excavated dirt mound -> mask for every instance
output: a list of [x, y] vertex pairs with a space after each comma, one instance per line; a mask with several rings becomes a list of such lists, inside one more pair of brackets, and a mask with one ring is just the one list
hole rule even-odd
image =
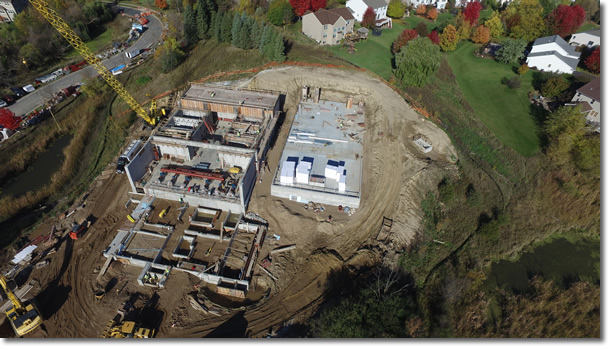
[[[91, 214], [96, 220], [82, 239], [63, 242], [47, 267], [32, 272], [29, 278], [37, 278], [41, 283], [35, 294], [45, 318], [45, 330], [40, 329], [27, 337], [97, 337], [109, 319], [114, 317], [118, 308], [135, 293], [146, 299], [158, 294], [157, 313], [149, 324], [158, 329], [157, 337], [249, 336], [258, 337], [284, 326], [306, 321], [320, 304], [336, 273], [347, 265], [352, 268], [369, 267], [383, 257], [376, 240], [384, 216], [393, 220], [390, 238], [394, 250], [404, 249], [414, 238], [422, 217], [420, 203], [426, 192], [433, 188], [444, 176], [455, 172], [456, 151], [443, 131], [413, 111], [401, 97], [389, 87], [364, 72], [348, 70], [290, 67], [263, 71], [247, 82], [250, 88], [282, 91], [287, 95], [284, 107], [286, 117], [277, 142], [269, 152], [268, 164], [272, 171], [276, 169], [303, 86], [322, 87], [321, 99], [344, 102], [351, 96], [356, 104], [360, 101], [365, 102], [366, 129], [364, 143], [361, 207], [352, 216], [339, 212], [336, 207], [326, 206], [324, 213], [314, 213], [303, 208], [302, 204], [270, 196], [270, 185], [274, 171], [264, 172], [261, 183], [257, 183], [249, 208], [270, 222], [268, 234], [281, 235], [279, 244], [266, 241], [260, 261], [273, 246], [295, 244], [297, 249], [276, 255], [268, 270], [277, 278], [276, 282], [258, 268], [252, 284], [269, 293], [267, 300], [248, 308], [221, 311], [219, 316], [201, 314], [190, 306], [187, 295], [201, 283], [189, 274], [179, 273], [172, 274], [165, 289], [155, 290], [137, 285], [136, 277], [140, 270], [114, 262], [103, 277], [97, 281], [97, 273], [105, 261], [102, 252], [114, 237], [117, 229], [125, 220], [129, 186], [125, 175], [106, 175], [93, 184], [85, 208], [78, 211], [77, 219]], [[426, 154], [412, 141], [419, 134], [432, 143], [433, 150]], [[93, 296], [98, 287], [108, 288], [108, 294], [98, 303]], [[326, 222], [328, 214], [334, 217], [333, 223]], [[48, 223], [38, 233], [48, 232]]]

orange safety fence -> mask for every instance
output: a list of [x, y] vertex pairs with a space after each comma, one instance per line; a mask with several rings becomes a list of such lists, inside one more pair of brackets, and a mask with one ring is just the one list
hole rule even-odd
[[[306, 67], [329, 68], [347, 69], [368, 72], [379, 78], [382, 82], [403, 97], [410, 105], [417, 112], [425, 117], [445, 126], [441, 120], [434, 115], [430, 113], [413, 98], [402, 90], [374, 73], [363, 68], [352, 66], [329, 64], [312, 63], [293, 61], [286, 61], [281, 63], [275, 62], [270, 62], [262, 66], [244, 70], [236, 70], [225, 72], [218, 72], [204, 77], [191, 83], [203, 83], [215, 79], [241, 74], [252, 73], [256, 73], [269, 68], [284, 66], [299, 66]], [[155, 99], [158, 99], [168, 95], [178, 90], [180, 88], [176, 88], [159, 94], [144, 102], [143, 105], [148, 103]], [[132, 109], [128, 109], [118, 114], [118, 116], [126, 115]]]

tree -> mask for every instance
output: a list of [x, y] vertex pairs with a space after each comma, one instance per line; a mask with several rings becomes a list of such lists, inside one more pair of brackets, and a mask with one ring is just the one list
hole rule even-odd
[[287, 0], [273, 0], [270, 4], [268, 9], [267, 16], [268, 21], [274, 25], [280, 26], [285, 25], [293, 21], [294, 17], [293, 9]]
[[583, 171], [589, 171], [593, 174], [599, 176], [601, 171], [600, 169], [601, 153], [600, 149], [601, 147], [599, 134], [592, 136], [586, 136], [580, 139], [574, 146], [572, 153], [575, 165]]
[[375, 26], [376, 14], [376, 12], [370, 7], [368, 7], [366, 11], [365, 11], [361, 22], [361, 26], [370, 29]]
[[395, 40], [393, 43], [392, 47], [392, 51], [394, 54], [396, 53], [404, 46], [410, 41], [417, 37], [418, 37], [418, 33], [414, 30], [412, 29], [404, 29], [400, 34]]
[[462, 20], [457, 27], [457, 31], [459, 39], [460, 40], [468, 40], [471, 35], [471, 25], [468, 21], [464, 20]]
[[529, 67], [528, 65], [524, 63], [518, 69], [518, 73], [519, 75], [523, 75], [529, 71]]
[[418, 33], [419, 36], [424, 37], [428, 35], [429, 33], [427, 24], [423, 21], [420, 21], [416, 26], [414, 30]]
[[167, 2], [166, 0], [155, 0], [155, 6], [160, 9], [166, 9], [168, 7]]
[[231, 12], [228, 12], [223, 15], [222, 20], [220, 34], [221, 42], [226, 42], [231, 43], [232, 41], [232, 31], [233, 17]]
[[545, 22], [543, 12], [544, 8], [540, 5], [539, 0], [520, 0], [511, 2], [507, 8], [506, 12], [508, 17], [507, 22], [509, 23], [508, 27], [510, 31], [510, 36], [517, 39], [521, 38], [528, 42], [533, 41], [537, 38], [542, 37], [545, 32]]
[[206, 9], [207, 4], [206, 4], [205, 0], [197, 0], [196, 20], [197, 22], [197, 36], [199, 40], [203, 40], [209, 38], [210, 14], [207, 8]]
[[213, 12], [212, 17], [212, 24], [213, 36], [218, 42], [222, 42], [221, 37], [221, 31], [223, 19], [223, 12]]
[[273, 46], [273, 56], [272, 60], [276, 61], [280, 63], [286, 60], [285, 53], [285, 46], [283, 36], [279, 34], [277, 34], [274, 41]]
[[438, 69], [440, 65], [441, 54], [438, 47], [432, 43], [430, 39], [419, 37], [412, 40], [397, 53], [395, 57], [396, 65], [395, 75], [405, 85], [420, 87], [426, 84], [430, 78]]
[[431, 21], [435, 21], [436, 20], [438, 16], [438, 12], [437, 8], [433, 7], [429, 9], [427, 13], [427, 18], [431, 20]]
[[486, 27], [482, 25], [475, 28], [472, 38], [473, 42], [483, 44], [487, 43], [490, 39], [490, 30]]
[[420, 4], [422, 5], [418, 5], [416, 9], [416, 15], [422, 15], [420, 16], [426, 15], [427, 9], [426, 5]]
[[243, 21], [241, 16], [238, 12], [234, 14], [231, 30], [231, 44], [236, 47], [241, 48], [243, 47], [243, 42], [240, 40], [244, 37], [240, 34], [243, 32]]
[[253, 14], [254, 13], [257, 2], [250, 0], [239, 0], [237, 11], [241, 13]]
[[440, 38], [438, 32], [435, 30], [433, 30], [427, 37], [431, 40], [433, 44], [439, 45], [440, 43]]
[[297, 16], [302, 16], [306, 11], [310, 9], [311, 6], [310, 1], [312, 0], [289, 0], [289, 2]]
[[497, 11], [495, 11], [490, 18], [485, 21], [484, 24], [489, 30], [490, 32], [490, 37], [495, 39], [501, 37], [504, 31], [504, 25]]
[[561, 76], [557, 76], [547, 80], [541, 87], [541, 94], [545, 97], [550, 98], [554, 98], [558, 96], [569, 87], [569, 83]]
[[539, 2], [543, 8], [544, 10], [543, 14], [545, 17], [555, 9], [562, 1], [560, 0], [539, 0]]
[[440, 41], [439, 45], [444, 52], [447, 52], [455, 50], [458, 42], [459, 41], [459, 37], [458, 33], [456, 29], [453, 25], [449, 24], [443, 31], [440, 37]]
[[574, 0], [574, 5], [578, 5], [582, 7], [585, 11], [586, 17], [587, 20], [591, 20], [594, 15], [599, 12], [600, 9], [599, 4], [599, 0], [576, 0], [575, 2]]
[[598, 74], [600, 73], [600, 48], [598, 45], [598, 47], [594, 49], [590, 56], [584, 61], [585, 66], [592, 72]]
[[179, 46], [175, 38], [169, 36], [165, 41], [162, 47], [161, 64], [161, 72], [166, 73], [177, 67], [183, 61], [185, 56], [184, 52], [180, 50]]
[[6, 108], [0, 108], [0, 125], [1, 125], [6, 128], [13, 131], [17, 129], [20, 125], [21, 121], [21, 118], [16, 116], [15, 115], [10, 109]]
[[318, 9], [325, 8], [327, 5], [327, 0], [310, 0], [310, 7], [309, 9], [314, 12], [318, 10]]
[[559, 35], [563, 38], [576, 32], [577, 29], [583, 24], [585, 17], [585, 12], [582, 6], [576, 5], [572, 6], [562, 5], [558, 5], [549, 15], [547, 19], [550, 33]]
[[183, 17], [184, 33], [185, 40], [187, 45], [191, 45], [197, 42], [198, 39], [195, 13], [191, 5], [188, 4], [184, 9]]
[[401, 18], [404, 16], [405, 12], [405, 7], [401, 0], [391, 0], [389, 3], [387, 11], [387, 16], [391, 17], [392, 18]]
[[585, 127], [585, 120], [580, 111], [580, 106], [573, 107], [571, 106], [562, 106], [561, 108], [549, 114], [544, 124], [543, 129], [548, 139], [547, 155], [557, 164], [562, 165], [572, 160], [572, 152], [578, 142], [582, 139], [586, 132]]
[[500, 62], [506, 64], [513, 64], [517, 63], [519, 59], [523, 57], [524, 53], [523, 52], [526, 46], [526, 42], [521, 39], [505, 39], [502, 43], [501, 47], [496, 53], [496, 59]]
[[476, 1], [472, 1], [467, 4], [463, 12], [464, 16], [466, 20], [471, 26], [476, 25], [481, 11], [481, 5], [480, 3]]

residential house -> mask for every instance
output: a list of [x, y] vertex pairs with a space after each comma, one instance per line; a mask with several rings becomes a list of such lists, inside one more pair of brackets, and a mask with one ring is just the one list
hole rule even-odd
[[583, 45], [589, 48], [594, 48], [600, 45], [600, 29], [592, 30], [573, 34], [570, 39], [569, 42], [570, 45], [577, 46]]
[[353, 15], [356, 20], [360, 22], [362, 21], [365, 11], [370, 7], [375, 11], [376, 15], [376, 21], [382, 22], [388, 18], [386, 14], [387, 13], [388, 3], [384, 0], [348, 0], [346, 3], [347, 8], [349, 8]]
[[339, 43], [347, 33], [353, 33], [354, 18], [348, 8], [335, 8], [330, 10], [320, 9], [315, 12], [307, 11], [302, 17], [302, 32], [316, 41], [324, 45], [334, 45]]
[[[428, 6], [430, 5], [434, 6], [438, 9], [445, 9], [445, 8], [449, 0], [406, 0], [406, 2], [414, 8], [418, 7], [420, 5], [424, 5]], [[469, 2], [478, 1], [480, 0], [456, 0], [454, 4], [458, 7], [465, 7]], [[506, 3], [510, 2], [512, 0], [498, 0], [498, 2], [501, 6]]]
[[27, 0], [0, 0], [0, 22], [10, 22], [14, 21], [15, 16], [22, 11], [27, 5]]
[[590, 82], [579, 88], [569, 104], [568, 105], [581, 105], [581, 112], [584, 114], [588, 124], [592, 126], [599, 132], [600, 122], [600, 99], [601, 95], [600, 88], [601, 84], [598, 76]]
[[536, 39], [526, 61], [529, 67], [533, 67], [539, 70], [560, 73], [573, 73], [578, 65], [581, 53], [575, 51], [574, 47], [570, 45], [558, 35], [554, 35]]

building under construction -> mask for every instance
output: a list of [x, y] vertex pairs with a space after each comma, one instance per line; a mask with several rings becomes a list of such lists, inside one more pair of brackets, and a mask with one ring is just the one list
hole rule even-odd
[[365, 126], [362, 101], [355, 106], [351, 97], [344, 103], [320, 99], [320, 88], [315, 88], [311, 97], [308, 86], [302, 90], [302, 99], [290, 130], [271, 188], [271, 195], [305, 203], [312, 202], [358, 209], [360, 203], [363, 147], [362, 145]]
[[187, 202], [191, 204], [240, 213], [245, 211], [270, 143], [276, 135], [276, 123], [281, 110], [281, 96], [277, 93], [230, 89], [194, 84], [179, 98], [179, 107], [173, 110], [165, 121], [161, 123], [138, 154], [125, 168], [133, 193], [143, 195], [151, 195], [164, 199]]

